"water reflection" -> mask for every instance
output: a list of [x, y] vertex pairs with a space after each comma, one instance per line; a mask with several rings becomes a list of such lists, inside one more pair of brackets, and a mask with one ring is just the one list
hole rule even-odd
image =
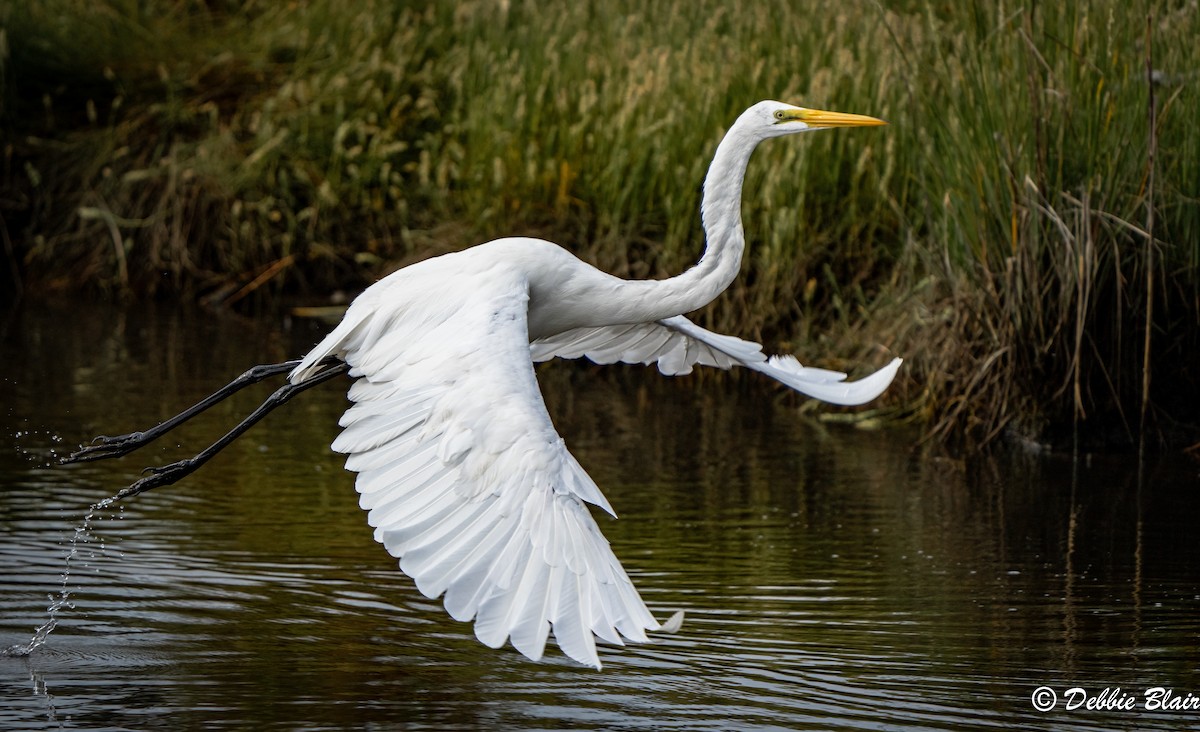
[[[835, 729], [1008, 727], [1170, 729], [1192, 721], [1182, 713], [1033, 711], [1029, 695], [1037, 687], [1142, 690], [1155, 685], [1200, 692], [1195, 660], [1199, 619], [1196, 466], [1167, 460], [1147, 466], [1144, 475], [1120, 456], [1003, 456], [968, 467], [915, 454], [908, 435], [824, 428], [772, 390], [719, 378], [666, 380], [649, 370], [564, 363], [540, 370], [549, 407], [563, 435], [622, 516], [601, 525], [656, 615], [687, 609], [683, 631], [646, 646], [604, 650], [601, 674], [579, 668], [556, 653], [534, 665], [510, 650], [491, 651], [417, 592], [370, 537], [339, 456], [328, 451], [345, 398], [336, 385], [307, 393], [272, 416], [182, 485], [153, 491], [100, 516], [71, 573], [73, 601], [47, 645], [28, 659], [0, 658], [0, 728], [198, 727], [405, 728]], [[56, 468], [51, 456], [98, 432], [125, 432], [163, 419], [254, 363], [283, 360], [304, 351], [320, 335], [317, 325], [75, 305], [26, 308], [4, 320], [0, 471], [0, 647], [26, 641], [59, 585], [67, 541], [88, 506], [130, 482], [144, 465], [176, 460], [221, 434], [270, 390], [248, 390], [145, 452], [121, 460]]]

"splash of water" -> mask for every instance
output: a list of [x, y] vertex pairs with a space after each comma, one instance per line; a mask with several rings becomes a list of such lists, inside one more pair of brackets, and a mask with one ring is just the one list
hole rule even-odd
[[91, 529], [93, 520], [97, 512], [104, 510], [114, 503], [114, 498], [109, 498], [91, 506], [71, 538], [64, 563], [64, 568], [61, 578], [61, 585], [57, 593], [49, 596], [51, 601], [47, 609], [48, 618], [46, 622], [35, 630], [34, 634], [27, 644], [15, 644], [0, 652], [0, 655], [12, 657], [26, 657], [43, 645], [58, 623], [58, 615], [63, 608], [74, 609], [74, 605], [70, 600], [70, 579], [72, 563], [78, 555], [81, 544], [87, 545], [92, 538]]

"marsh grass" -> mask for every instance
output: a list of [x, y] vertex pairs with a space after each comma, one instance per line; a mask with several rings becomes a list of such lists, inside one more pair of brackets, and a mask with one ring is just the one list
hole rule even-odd
[[[935, 431], [944, 435], [963, 426], [962, 417], [977, 411], [977, 438], [987, 440], [1009, 425], [1023, 434], [1044, 434], [1049, 423], [1079, 425], [1095, 415], [1107, 420], [1108, 438], [1134, 444], [1147, 364], [1163, 378], [1156, 395], [1155, 437], [1165, 437], [1180, 422], [1193, 421], [1198, 391], [1189, 363], [1198, 355], [1197, 258], [1200, 254], [1195, 83], [1197, 14], [1195, 4], [1150, 20], [1119, 5], [991, 7], [972, 24], [983, 33], [935, 33], [947, 41], [922, 62], [931, 71], [927, 96], [942, 103], [915, 105], [913, 126], [929, 134], [929, 148], [940, 160], [921, 177], [922, 198], [941, 209], [926, 218], [927, 236], [945, 247], [922, 247], [926, 270], [937, 275], [959, 315], [954, 331], [961, 346], [957, 358], [938, 360], [951, 369], [939, 381], [953, 396], [935, 424]], [[1153, 74], [1158, 125], [1151, 131], [1147, 39], [1157, 48]], [[1144, 222], [1155, 213], [1161, 226], [1150, 237]], [[1150, 144], [1154, 138], [1160, 151], [1151, 177]], [[976, 401], [990, 405], [985, 412], [971, 406]], [[1147, 327], [1160, 335], [1146, 340]]]
[[[700, 250], [699, 187], [713, 150], [733, 116], [759, 98], [773, 98], [885, 117], [890, 128], [827, 133], [765, 145], [751, 162], [743, 211], [750, 248], [743, 273], [729, 293], [697, 316], [702, 323], [812, 353], [839, 354], [827, 367], [903, 354], [908, 362], [889, 409], [925, 420], [932, 435], [987, 442], [1008, 428], [1038, 436], [1051, 426], [1102, 422], [1132, 440], [1149, 352], [1152, 430], [1195, 419], [1200, 389], [1184, 365], [1198, 354], [1197, 260], [1200, 256], [1197, 3], [1162, 4], [1149, 14], [1116, 1], [1063, 5], [686, 1], [543, 3], [500, 0], [335, 3], [47, 1], [0, 10], [6, 152], [2, 200], [13, 260], [25, 281], [44, 287], [198, 293], [216, 303], [359, 283], [411, 260], [508, 233], [546, 234], [602, 268], [630, 277], [663, 277], [687, 267]], [[1153, 50], [1157, 124], [1150, 130], [1146, 51]]]

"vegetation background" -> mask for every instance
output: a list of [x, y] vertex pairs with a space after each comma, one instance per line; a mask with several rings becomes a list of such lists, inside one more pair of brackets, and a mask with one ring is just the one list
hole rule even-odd
[[627, 277], [663, 277], [689, 266], [703, 245], [698, 219], [699, 185], [721, 133], [741, 110], [762, 97], [885, 117], [889, 128], [830, 133], [763, 147], [752, 163], [743, 207], [749, 246], [742, 278], [698, 320], [835, 367], [904, 355], [902, 379], [883, 403], [884, 416], [922, 421], [930, 437], [980, 445], [1003, 434], [1043, 443], [1077, 435], [1102, 444], [1187, 444], [1200, 438], [1200, 131], [1200, 12], [1197, 1], [1042, 3], [1035, 2], [629, 0], [437, 0], [337, 2], [330, 0], [40, 0], [0, 4], [0, 237], [8, 292], [96, 291], [134, 297], [187, 297], [241, 308], [361, 286], [407, 262], [511, 232], [547, 236], [601, 267]]

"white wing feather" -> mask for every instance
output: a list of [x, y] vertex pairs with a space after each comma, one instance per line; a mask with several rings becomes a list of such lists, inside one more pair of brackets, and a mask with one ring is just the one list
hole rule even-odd
[[740, 366], [760, 372], [804, 394], [829, 403], [847, 406], [864, 404], [879, 396], [890, 384], [902, 362], [899, 358], [863, 379], [847, 382], [845, 373], [804, 366], [792, 355], [766, 357], [759, 344], [731, 336], [715, 333], [699, 327], [682, 315], [654, 322], [629, 325], [577, 328], [557, 335], [536, 340], [530, 346], [532, 361], [540, 362], [556, 357], [571, 358], [586, 357], [599, 364], [624, 363], [656, 364], [664, 375], [680, 375], [690, 373], [695, 364], [725, 369]]
[[293, 372], [292, 380], [302, 380], [325, 355], [340, 355], [358, 380], [348, 394], [354, 402], [339, 423], [345, 428], [332, 447], [349, 455], [346, 468], [358, 472], [356, 488], [375, 535], [429, 599], [445, 594], [445, 608], [458, 621], [475, 620], [475, 635], [486, 644], [496, 648], [508, 640], [531, 660], [541, 658], [550, 630], [565, 654], [599, 669], [595, 638], [614, 643], [647, 640], [645, 631], [659, 629], [583, 502], [588, 501], [611, 513], [613, 509], [566, 448], [551, 423], [535, 381], [526, 326], [527, 295], [524, 282], [515, 274], [493, 270], [471, 282], [470, 291], [428, 293], [402, 292], [403, 277], [389, 287], [371, 289], [353, 304], [343, 321]]

